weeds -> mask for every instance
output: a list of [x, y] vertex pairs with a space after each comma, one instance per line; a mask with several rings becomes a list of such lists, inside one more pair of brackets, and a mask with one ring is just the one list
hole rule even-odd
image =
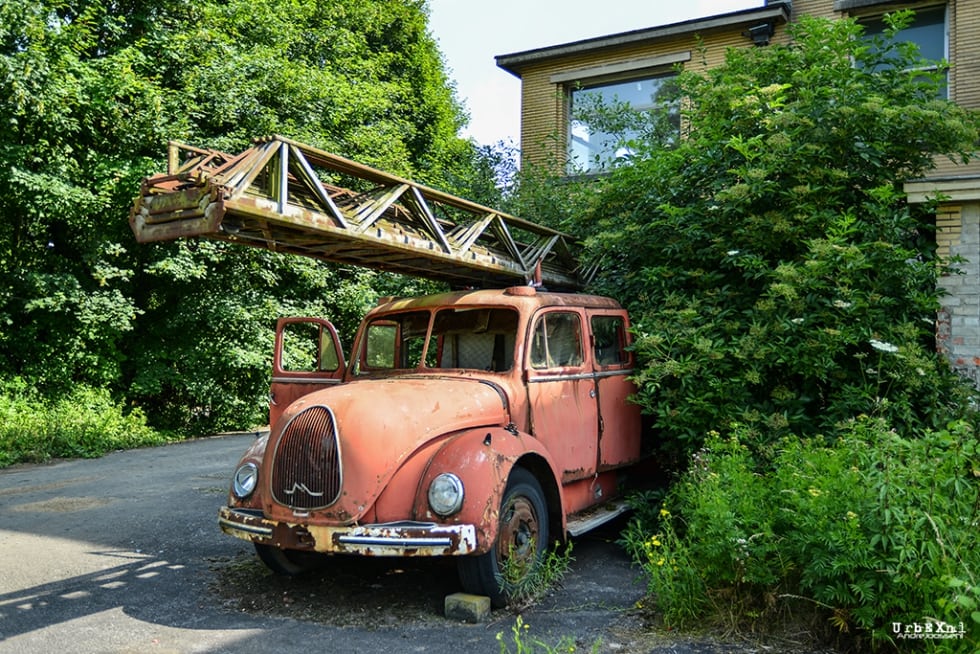
[[[578, 651], [574, 639], [568, 636], [563, 636], [556, 645], [552, 645], [536, 637], [530, 636], [530, 626], [524, 622], [522, 617], [518, 615], [514, 623], [511, 627], [511, 636], [509, 642], [506, 638], [504, 632], [498, 632], [496, 636], [499, 646], [499, 654], [549, 654], [570, 653]], [[592, 645], [590, 652], [596, 653], [601, 643], [597, 641]], [[513, 651], [510, 646], [512, 643], [514, 647]]]
[[572, 554], [573, 544], [569, 541], [563, 546], [556, 542], [554, 547], [547, 550], [541, 558], [510, 556], [503, 562], [497, 581], [508, 600], [508, 607], [515, 612], [522, 610], [539, 599], [553, 586], [560, 583], [573, 560]]

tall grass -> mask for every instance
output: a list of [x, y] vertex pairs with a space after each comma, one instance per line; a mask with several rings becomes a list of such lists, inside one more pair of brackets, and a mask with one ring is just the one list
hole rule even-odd
[[44, 397], [17, 378], [0, 384], [0, 468], [23, 462], [41, 462], [54, 458], [94, 458], [114, 450], [161, 444], [168, 441], [168, 437], [149, 427], [139, 409], [129, 410], [113, 400], [108, 391], [85, 386], [77, 386], [69, 394], [55, 398]]

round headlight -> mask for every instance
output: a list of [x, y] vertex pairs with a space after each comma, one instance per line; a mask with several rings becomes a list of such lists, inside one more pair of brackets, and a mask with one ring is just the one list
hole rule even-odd
[[246, 462], [239, 466], [236, 470], [233, 477], [233, 492], [235, 496], [241, 499], [248, 497], [256, 488], [258, 479], [258, 469], [255, 463], [251, 462]]
[[435, 478], [430, 485], [428, 492], [428, 501], [433, 512], [440, 516], [446, 517], [459, 511], [462, 506], [464, 494], [463, 484], [457, 476], [451, 473], [442, 473]]

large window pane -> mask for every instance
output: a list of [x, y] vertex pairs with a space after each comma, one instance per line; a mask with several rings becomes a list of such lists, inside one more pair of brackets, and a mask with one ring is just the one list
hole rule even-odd
[[680, 128], [679, 113], [676, 103], [665, 100], [668, 91], [673, 91], [674, 75], [661, 76], [572, 89], [568, 138], [569, 172], [600, 172], [628, 159], [631, 154], [629, 141], [640, 138], [660, 138], [666, 146], [676, 140]]
[[[930, 9], [916, 11], [912, 24], [897, 33], [896, 38], [902, 41], [909, 41], [917, 44], [922, 58], [932, 61], [941, 61], [947, 57], [946, 44], [945, 7], [939, 7]], [[871, 37], [882, 35], [887, 27], [881, 18], [862, 21], [866, 36]]]
[[[928, 63], [914, 69], [918, 71], [936, 71], [935, 62], [946, 61], [947, 55], [946, 7], [938, 7], [915, 12], [912, 22], [907, 27], [897, 32], [895, 37], [898, 42], [911, 42], [917, 45], [920, 57]], [[865, 38], [881, 38], [888, 26], [882, 18], [860, 21], [865, 29]], [[948, 72], [939, 91], [939, 96], [943, 98], [948, 97]]]
[[[947, 44], [946, 13], [945, 6], [927, 9], [916, 11], [912, 22], [896, 34], [896, 41], [914, 43], [918, 48], [920, 57], [926, 61], [912, 70], [932, 73], [937, 70], [936, 62], [947, 60]], [[888, 26], [882, 18], [876, 18], [860, 21], [865, 29], [865, 36], [870, 39], [882, 37]], [[938, 95], [942, 98], [948, 98], [948, 71], [944, 70]]]

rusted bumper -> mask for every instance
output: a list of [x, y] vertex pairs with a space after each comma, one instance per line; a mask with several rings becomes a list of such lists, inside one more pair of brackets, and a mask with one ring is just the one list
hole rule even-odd
[[317, 552], [377, 556], [446, 556], [465, 555], [475, 552], [477, 545], [474, 525], [469, 524], [448, 526], [431, 523], [409, 521], [351, 526], [327, 526], [305, 525], [280, 522], [265, 518], [259, 510], [223, 507], [219, 511], [219, 526], [226, 534], [257, 543], [289, 549], [312, 550]]

